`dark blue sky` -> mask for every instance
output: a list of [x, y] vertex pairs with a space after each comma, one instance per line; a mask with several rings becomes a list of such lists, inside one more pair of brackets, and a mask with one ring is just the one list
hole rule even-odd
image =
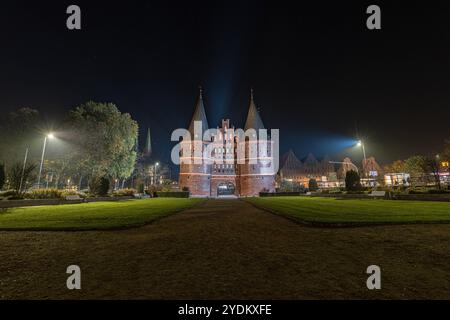
[[222, 117], [230, 118], [235, 127], [243, 126], [248, 106], [250, 87], [254, 88], [256, 101], [267, 128], [280, 128], [282, 153], [291, 148], [301, 157], [312, 151], [320, 157], [326, 153], [338, 158], [347, 153], [358, 161], [362, 156], [360, 151], [345, 149], [358, 132], [365, 137], [368, 155], [374, 155], [383, 162], [403, 158], [416, 153], [438, 152], [445, 137], [449, 137], [450, 95], [448, 88], [450, 69], [450, 35], [449, 8], [442, 3], [414, 2], [378, 3], [382, 10], [382, 30], [370, 31], [365, 28], [365, 9], [371, 2], [332, 1], [311, 5], [279, 1], [242, 1], [128, 1], [115, 4], [108, 2], [76, 2], [82, 9], [82, 31], [68, 31], [65, 26], [67, 1], [3, 4], [0, 13], [0, 32], [2, 44], [0, 52], [0, 107], [3, 112], [26, 106], [37, 108], [56, 126], [68, 109], [88, 100], [112, 102], [139, 122], [143, 141], [147, 126], [151, 127], [155, 152], [163, 159], [169, 159], [171, 146], [170, 135], [173, 129], [188, 126], [200, 83], [204, 88], [206, 110], [210, 125], [217, 126]]

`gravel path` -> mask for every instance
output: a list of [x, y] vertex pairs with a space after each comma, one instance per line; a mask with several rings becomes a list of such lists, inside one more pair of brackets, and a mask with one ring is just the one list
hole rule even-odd
[[[5, 299], [55, 299], [70, 298], [121, 299], [126, 298], [149, 299], [246, 299], [387, 298], [450, 298], [450, 225], [392, 226], [365, 228], [326, 229], [305, 227], [283, 218], [258, 209], [241, 200], [211, 200], [184, 212], [160, 220], [144, 227], [119, 231], [63, 232], [0, 232], [0, 298]], [[370, 291], [366, 288], [366, 267], [372, 264], [378, 264], [382, 270], [382, 290]], [[82, 290], [68, 290], [66, 286], [66, 267], [72, 264], [80, 265], [82, 272]]]

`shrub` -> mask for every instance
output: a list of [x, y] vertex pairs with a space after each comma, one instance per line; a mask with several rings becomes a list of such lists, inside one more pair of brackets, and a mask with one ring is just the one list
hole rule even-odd
[[8, 190], [3, 192], [2, 193], [1, 191], [0, 196], [5, 197], [15, 196], [17, 194], [16, 191], [12, 190]]
[[347, 191], [356, 191], [361, 189], [360, 177], [358, 173], [356, 171], [352, 170], [348, 171], [347, 171], [345, 179], [345, 184]]
[[158, 197], [164, 197], [181, 198], [188, 198], [189, 196], [189, 192], [184, 191], [172, 192], [163, 192], [157, 191], [159, 192], [155, 192], [155, 196]]
[[369, 192], [362, 190], [350, 190], [345, 193], [347, 194], [366, 194]]
[[427, 191], [429, 192], [427, 193], [432, 194], [450, 194], [450, 191], [449, 190], [445, 190], [441, 189], [442, 190], [435, 189], [431, 189]]
[[124, 188], [126, 189], [120, 189], [113, 192], [115, 193], [112, 193], [116, 196], [135, 196], [133, 195], [137, 192], [136, 191], [135, 189]]
[[59, 199], [63, 198], [63, 193], [61, 190], [55, 189], [36, 189], [23, 195], [25, 196], [23, 197], [30, 199]]
[[144, 192], [144, 185], [143, 183], [139, 183], [138, 185], [138, 189], [137, 190], [139, 194], [143, 194]]
[[286, 191], [287, 192], [281, 191], [283, 192], [260, 192], [259, 195], [261, 197], [273, 197], [290, 196], [298, 196], [302, 194], [304, 194], [304, 192]]
[[105, 177], [100, 176], [96, 176], [90, 179], [89, 186], [90, 193], [91, 193], [96, 196], [106, 196], [108, 193], [110, 184], [109, 180]]

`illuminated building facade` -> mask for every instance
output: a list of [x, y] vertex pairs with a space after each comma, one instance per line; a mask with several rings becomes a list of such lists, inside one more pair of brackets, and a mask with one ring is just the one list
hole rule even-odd
[[[209, 139], [195, 133], [195, 123], [201, 121], [201, 131], [204, 132], [209, 129], [201, 89], [194, 113], [188, 130], [192, 139], [184, 139], [181, 143], [180, 173], [179, 180], [180, 188], [189, 190], [191, 196], [202, 197], [237, 196], [241, 197], [258, 196], [260, 192], [275, 192], [275, 175], [273, 168], [273, 143], [270, 138], [263, 138], [259, 136], [255, 140], [236, 134], [234, 126], [231, 126], [229, 119], [223, 119], [221, 125]], [[265, 129], [255, 104], [252, 91], [248, 114], [243, 132], [254, 129], [258, 136], [260, 129]], [[252, 152], [262, 145], [266, 146], [266, 153]], [[211, 150], [207, 159], [204, 153], [196, 153], [195, 150], [206, 150]], [[242, 161], [238, 161], [238, 152], [244, 149]], [[184, 150], [193, 151], [183, 155]]]

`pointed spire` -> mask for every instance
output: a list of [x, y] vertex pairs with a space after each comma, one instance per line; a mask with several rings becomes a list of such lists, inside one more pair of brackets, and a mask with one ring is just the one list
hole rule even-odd
[[258, 131], [260, 129], [264, 129], [264, 125], [257, 109], [254, 100], [254, 96], [253, 89], [251, 89], [251, 96], [249, 109], [247, 117], [244, 128], [244, 130], [250, 129], [250, 128], [254, 129]]
[[203, 100], [203, 90], [201, 86], [199, 86], [199, 95], [196, 104], [195, 110], [189, 126], [189, 130], [191, 134], [191, 139], [195, 139], [194, 134], [194, 121], [201, 121], [202, 123], [202, 129], [203, 133], [209, 128], [205, 110]]
[[147, 133], [147, 135], [144, 150], [144, 155], [148, 157], [150, 157], [152, 153], [151, 136], [150, 132], [150, 128], [148, 128]]

